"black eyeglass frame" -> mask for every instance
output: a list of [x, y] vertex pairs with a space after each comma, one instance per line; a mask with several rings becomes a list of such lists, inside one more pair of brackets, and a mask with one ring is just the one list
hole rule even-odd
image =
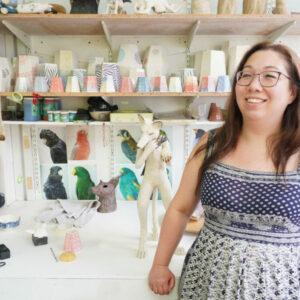
[[[255, 76], [258, 76], [259, 82], [263, 87], [272, 87], [276, 86], [278, 82], [281, 75], [285, 77], [290, 80], [292, 79], [287, 75], [279, 71], [263, 71], [259, 73], [249, 72], [253, 76], [251, 80], [248, 84], [240, 84], [239, 81], [239, 75], [246, 71], [241, 70], [236, 73], [236, 84], [240, 86], [249, 86], [252, 82], [254, 80]], [[270, 86], [266, 86], [261, 83], [261, 74], [264, 73], [268, 73], [266, 72], [271, 72], [278, 73], [279, 75], [275, 84]]]

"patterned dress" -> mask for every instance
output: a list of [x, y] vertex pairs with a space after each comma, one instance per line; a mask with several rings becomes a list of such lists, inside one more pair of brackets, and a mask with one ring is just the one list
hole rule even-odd
[[273, 172], [250, 171], [217, 162], [205, 172], [200, 196], [205, 212], [205, 224], [186, 256], [180, 283], [180, 299], [208, 300], [300, 300], [300, 163], [297, 171], [287, 172], [285, 183], [282, 175], [278, 180]]

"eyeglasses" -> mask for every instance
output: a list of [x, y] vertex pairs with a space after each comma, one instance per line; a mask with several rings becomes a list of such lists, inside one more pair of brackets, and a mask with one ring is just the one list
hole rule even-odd
[[276, 85], [281, 75], [285, 77], [290, 80], [291, 78], [281, 72], [275, 71], [264, 71], [260, 73], [255, 73], [248, 71], [242, 71], [244, 70], [237, 72], [236, 76], [237, 84], [237, 85], [244, 86], [249, 86], [255, 77], [255, 76], [259, 76], [259, 81], [262, 87], [272, 87]]

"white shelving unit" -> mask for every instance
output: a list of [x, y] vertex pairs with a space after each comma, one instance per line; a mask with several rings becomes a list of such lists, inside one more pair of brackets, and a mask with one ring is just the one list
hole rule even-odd
[[[185, 67], [192, 62], [192, 55], [195, 51], [207, 49], [221, 49], [223, 45], [253, 44], [262, 40], [271, 40], [288, 44], [300, 55], [300, 16], [252, 15], [136, 15], [19, 15], [0, 15], [0, 41], [4, 42], [0, 47], [0, 51], [9, 57], [29, 53], [40, 56], [46, 61], [52, 58], [55, 50], [62, 49], [74, 49], [78, 57], [80, 68], [88, 56], [103, 56], [107, 62], [114, 58], [121, 43], [137, 43], [142, 53], [151, 44], [161, 44], [168, 48], [169, 73]], [[151, 246], [148, 257], [145, 261], [136, 260], [134, 256], [137, 246], [138, 230], [137, 213], [131, 203], [120, 203], [120, 210], [111, 215], [99, 215], [82, 231], [83, 249], [76, 262], [69, 265], [55, 262], [47, 246], [40, 248], [33, 247], [29, 237], [23, 232], [34, 226], [33, 218], [45, 205], [45, 201], [16, 201], [3, 209], [7, 213], [23, 213], [22, 226], [16, 231], [0, 233], [0, 243], [5, 243], [12, 249], [12, 257], [1, 271], [0, 278], [0, 300], [18, 299], [22, 294], [22, 299], [60, 299], [103, 299], [107, 300], [126, 299], [129, 294], [131, 299], [161, 299], [148, 291], [146, 275], [151, 265], [155, 246]], [[60, 129], [67, 126], [90, 126], [112, 135], [114, 125], [138, 126], [137, 123], [92, 122], [85, 124], [81, 123], [4, 121], [7, 142], [0, 143], [0, 190], [5, 190], [9, 199], [32, 200], [42, 191], [35, 191], [32, 187], [41, 187], [38, 177], [39, 166], [36, 162], [36, 146], [35, 141], [37, 128], [46, 126]], [[154, 112], [183, 111], [196, 96], [202, 102], [215, 102], [224, 107], [228, 93], [88, 93], [41, 93], [41, 97], [62, 97], [63, 110], [86, 105], [87, 97], [102, 96], [121, 107], [148, 107]], [[177, 157], [182, 157], [176, 172], [180, 173], [188, 156], [188, 148], [190, 144], [188, 133], [192, 126], [209, 128], [219, 126], [223, 123], [192, 120], [162, 120], [166, 126], [177, 126], [182, 138], [177, 141], [175, 150]], [[109, 157], [102, 167], [109, 177], [113, 171], [112, 165], [114, 146], [110, 141], [104, 154]], [[63, 237], [57, 237], [51, 232], [51, 244], [56, 253], [62, 252]], [[183, 259], [176, 257], [171, 264], [178, 282]], [[187, 247], [192, 243], [193, 237], [186, 235], [184, 242]], [[0, 101], [5, 102], [10, 93], [0, 93]], [[164, 299], [176, 299], [176, 290]], [[21, 173], [24, 180], [17, 184], [16, 179]], [[26, 186], [31, 186], [30, 192], [26, 192]], [[14, 41], [13, 35], [17, 37], [19, 41]], [[25, 97], [33, 93], [23, 93]]]

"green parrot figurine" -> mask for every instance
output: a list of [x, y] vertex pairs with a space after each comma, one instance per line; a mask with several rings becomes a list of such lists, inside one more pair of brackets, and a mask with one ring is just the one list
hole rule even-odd
[[78, 200], [95, 200], [96, 196], [91, 191], [91, 187], [95, 186], [94, 182], [91, 180], [89, 172], [83, 167], [78, 166], [73, 169], [72, 174], [73, 176], [77, 176], [76, 189], [76, 193]]

